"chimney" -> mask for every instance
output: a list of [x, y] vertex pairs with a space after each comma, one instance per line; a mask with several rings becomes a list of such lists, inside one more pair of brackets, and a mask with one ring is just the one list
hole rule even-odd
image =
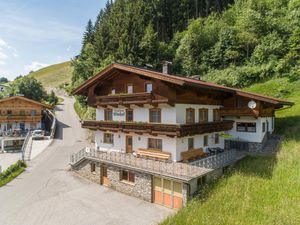
[[172, 62], [167, 61], [163, 61], [162, 64], [162, 73], [165, 74], [171, 74], [172, 66]]

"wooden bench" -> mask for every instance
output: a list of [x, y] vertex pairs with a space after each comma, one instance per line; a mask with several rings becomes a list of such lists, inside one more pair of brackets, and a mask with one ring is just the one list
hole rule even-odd
[[137, 156], [149, 158], [152, 158], [160, 160], [169, 160], [171, 157], [171, 153], [167, 152], [163, 152], [159, 150], [155, 149], [139, 149], [137, 152]]
[[202, 148], [198, 148], [200, 149], [193, 149], [186, 151], [185, 151], [181, 153], [181, 157], [183, 162], [190, 162], [188, 161], [192, 160], [202, 157], [206, 155], [206, 152], [205, 154]]

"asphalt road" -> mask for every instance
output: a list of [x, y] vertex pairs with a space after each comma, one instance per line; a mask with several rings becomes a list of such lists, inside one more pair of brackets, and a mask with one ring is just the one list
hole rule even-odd
[[81, 225], [114, 224], [131, 225], [156, 224], [164, 218], [172, 213], [172, 210], [131, 197], [117, 192], [105, 187], [95, 184], [75, 175], [69, 171], [69, 165], [68, 165], [70, 154], [79, 150], [84, 147], [89, 143], [86, 138], [86, 131], [80, 128], [79, 120], [73, 109], [73, 99], [65, 96], [65, 102], [57, 108], [56, 114], [59, 121], [56, 138], [50, 146], [42, 153], [29, 163], [28, 169], [22, 174], [7, 185], [0, 188], [0, 225]]

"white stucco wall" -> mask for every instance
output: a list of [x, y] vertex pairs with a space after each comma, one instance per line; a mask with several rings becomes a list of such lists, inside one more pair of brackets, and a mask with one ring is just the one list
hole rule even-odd
[[103, 143], [103, 133], [105, 132], [99, 131], [95, 131], [95, 148], [100, 150], [103, 151], [115, 151], [126, 152], [126, 135], [131, 135], [133, 139], [133, 151], [137, 152], [139, 148], [142, 148], [147, 149], [148, 147], [148, 138], [153, 138], [162, 139], [162, 151], [169, 152], [172, 154], [172, 160], [176, 160], [176, 138], [172, 138], [164, 136], [138, 135], [133, 133], [125, 134], [121, 132], [116, 133], [112, 133], [114, 134], [114, 143], [112, 144], [107, 144]]
[[[267, 131], [267, 121], [269, 122], [269, 132], [272, 133], [273, 133], [274, 127], [272, 130], [272, 117], [261, 117], [257, 118], [251, 117], [242, 117], [238, 118], [234, 117], [226, 117], [225, 119], [235, 120], [233, 127], [233, 129], [228, 132], [228, 133], [234, 137], [231, 138], [235, 139], [239, 139], [251, 142], [261, 142], [263, 139]], [[236, 129], [237, 123], [239, 122], [243, 122], [247, 123], [247, 122], [251, 123], [255, 122], [256, 124], [256, 132], [238, 132]], [[264, 121], [266, 124], [266, 131], [264, 132], [262, 131], [263, 124]]]
[[[168, 124], [175, 124], [176, 122], [176, 112], [175, 107], [173, 107], [166, 105], [161, 104], [158, 108], [161, 108], [161, 123]], [[133, 117], [135, 122], [149, 122], [149, 108], [154, 108], [149, 105], [143, 108], [139, 107], [132, 106], [133, 111]], [[115, 109], [117, 108], [112, 108], [113, 112], [113, 120], [116, 121], [126, 121], [126, 110], [125, 108], [121, 108]], [[100, 121], [105, 119], [104, 118], [104, 109], [100, 108], [96, 110], [96, 120]], [[115, 113], [118, 111], [120, 113]]]

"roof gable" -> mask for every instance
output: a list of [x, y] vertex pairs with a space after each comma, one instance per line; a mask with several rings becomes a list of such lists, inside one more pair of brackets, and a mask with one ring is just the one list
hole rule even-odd
[[44, 108], [50, 109], [54, 108], [52, 106], [42, 103], [39, 102], [22, 96], [11, 96], [13, 97], [9, 97], [1, 99], [0, 100], [0, 104], [4, 102], [11, 101], [15, 101], [13, 100], [17, 99], [28, 102], [38, 105], [39, 105]]
[[84, 95], [87, 91], [88, 88], [95, 84], [103, 79], [115, 70], [119, 70], [124, 71], [151, 78], [156, 79], [175, 84], [181, 86], [190, 86], [198, 88], [203, 88], [225, 92], [229, 92], [238, 96], [249, 98], [255, 100], [266, 102], [277, 105], [293, 105], [293, 103], [288, 101], [275, 98], [258, 94], [247, 92], [241, 90], [220, 85], [200, 80], [198, 80], [182, 76], [171, 75], [169, 74], [164, 74], [160, 72], [154, 71], [148, 69], [117, 63], [113, 63], [97, 74], [89, 79], [84, 83], [72, 91], [72, 94], [78, 95]]

